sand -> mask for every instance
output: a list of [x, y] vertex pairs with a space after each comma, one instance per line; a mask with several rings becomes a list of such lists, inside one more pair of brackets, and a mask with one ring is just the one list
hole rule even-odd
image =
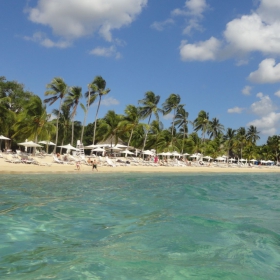
[[[161, 166], [120, 166], [114, 167], [106, 166], [102, 166], [98, 165], [98, 172], [101, 173], [143, 173], [271, 173], [280, 173], [280, 167], [268, 167], [264, 166], [260, 167], [202, 167], [189, 166], [185, 167]], [[97, 173], [96, 171], [92, 171], [92, 167], [88, 165], [82, 164], [80, 170], [77, 170], [76, 165], [62, 164], [54, 163], [52, 156], [47, 156], [43, 158], [32, 157], [42, 163], [48, 163], [49, 165], [40, 165], [20, 163], [14, 163], [6, 162], [4, 158], [0, 158], [0, 174], [30, 174], [51, 173], [49, 174], [64, 173], [78, 174], [85, 173]]]

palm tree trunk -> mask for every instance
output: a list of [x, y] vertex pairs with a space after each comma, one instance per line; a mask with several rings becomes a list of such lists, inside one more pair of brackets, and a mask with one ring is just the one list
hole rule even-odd
[[143, 146], [142, 151], [144, 150], [146, 144], [147, 136], [147, 135], [149, 131], [149, 127], [151, 116], [152, 115], [150, 115], [148, 123], [148, 127], [147, 132], [146, 132]]
[[181, 153], [183, 154], [184, 145], [185, 135], [185, 127], [184, 125], [183, 137], [183, 141]]
[[81, 137], [81, 145], [83, 142], [84, 129], [88, 113], [89, 108], [90, 92], [89, 87], [88, 89], [88, 96], [87, 107], [84, 118], [83, 123]]
[[72, 133], [71, 140], [71, 144], [73, 147], [74, 133], [74, 118], [72, 121]]
[[173, 144], [173, 134], [174, 128], [175, 114], [175, 108], [174, 110], [174, 114], [172, 122], [171, 138], [171, 147]]
[[130, 145], [130, 141], [131, 141], [134, 130], [135, 129], [132, 129], [129, 139], [128, 143], [128, 147]]
[[101, 101], [101, 94], [99, 97], [99, 101], [96, 114], [95, 119], [94, 129], [93, 136], [93, 145], [95, 140], [96, 126], [98, 113]]
[[56, 137], [54, 151], [55, 153], [56, 149], [58, 140], [58, 124], [60, 116], [61, 107], [62, 101], [62, 99], [60, 99], [60, 104], [57, 118], [56, 129]]

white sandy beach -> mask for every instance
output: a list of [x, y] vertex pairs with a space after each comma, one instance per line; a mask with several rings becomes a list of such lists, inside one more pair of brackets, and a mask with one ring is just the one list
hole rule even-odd
[[[202, 166], [196, 167], [198, 166], [140, 166], [142, 165], [134, 166], [116, 166], [118, 167], [103, 166], [99, 165], [98, 169], [100, 173], [134, 173], [132, 172], [141, 173], [202, 173], [266, 173], [271, 172], [275, 173], [280, 172], [280, 167], [269, 167], [265, 166], [257, 167], [217, 167], [209, 166], [211, 167]], [[0, 174], [21, 174], [52, 173], [50, 174], [59, 173], [97, 173], [96, 171], [92, 171], [92, 167], [88, 165], [82, 164], [80, 170], [77, 170], [76, 165], [54, 163], [52, 157], [48, 156], [42, 158], [38, 158], [34, 157], [34, 159], [42, 163], [47, 163], [50, 165], [40, 165], [20, 163], [15, 163], [7, 162], [4, 158], [0, 158]]]

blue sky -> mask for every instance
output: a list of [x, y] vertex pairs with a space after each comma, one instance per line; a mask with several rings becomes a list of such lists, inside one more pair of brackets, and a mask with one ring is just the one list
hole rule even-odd
[[[242, 126], [255, 125], [261, 133], [259, 144], [264, 143], [269, 135], [280, 134], [280, 66], [279, 62], [280, 48], [280, 0], [224, 1], [220, 0], [86, 0], [10, 0], [1, 2], [0, 31], [1, 40], [0, 49], [0, 75], [24, 84], [26, 89], [38, 95], [43, 99], [46, 86], [54, 77], [62, 77], [69, 86], [81, 86], [85, 92], [88, 84], [99, 74], [103, 77], [111, 91], [104, 99], [100, 111], [99, 118], [109, 110], [114, 110], [118, 113], [123, 113], [127, 104], [137, 105], [139, 99], [144, 98], [144, 93], [150, 90], [161, 96], [160, 105], [172, 93], [179, 94], [192, 122], [202, 109], [209, 113], [210, 119], [216, 117], [227, 128], [237, 129]], [[92, 106], [89, 113], [88, 122], [93, 122], [97, 106]], [[166, 128], [170, 125], [172, 116], [167, 116], [162, 120]], [[80, 108], [76, 118], [82, 121], [83, 114]], [[49, 113], [53, 109], [48, 107]]]

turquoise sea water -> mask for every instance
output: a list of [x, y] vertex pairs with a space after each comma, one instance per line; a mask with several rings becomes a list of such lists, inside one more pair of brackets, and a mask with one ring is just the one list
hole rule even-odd
[[0, 279], [118, 279], [122, 280], [145, 279], [235, 279], [239, 280], [280, 279], [280, 175], [276, 174], [101, 174], [86, 174], [56, 175], [0, 175]]

